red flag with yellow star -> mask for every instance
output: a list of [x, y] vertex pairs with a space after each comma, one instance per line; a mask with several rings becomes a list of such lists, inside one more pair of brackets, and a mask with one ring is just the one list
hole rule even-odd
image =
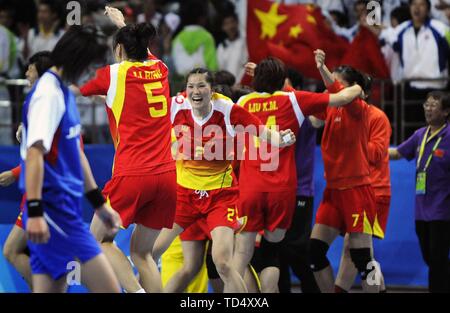
[[257, 63], [267, 56], [275, 56], [282, 60], [289, 66], [294, 68], [307, 77], [321, 79], [316, 67], [313, 53], [314, 49], [323, 49], [327, 55], [327, 64], [332, 68], [339, 65], [350, 44], [344, 39], [336, 35], [326, 21], [319, 7], [312, 5], [288, 5], [280, 4], [266, 0], [248, 0], [247, 23], [247, 41], [250, 60]]

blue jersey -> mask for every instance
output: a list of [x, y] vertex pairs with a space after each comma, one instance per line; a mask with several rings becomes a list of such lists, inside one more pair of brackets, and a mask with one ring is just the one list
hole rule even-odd
[[19, 185], [22, 191], [25, 191], [25, 162], [27, 149], [37, 142], [42, 141], [45, 150], [44, 165], [43, 199], [46, 200], [46, 193], [65, 192], [75, 197], [82, 197], [84, 192], [84, 179], [80, 159], [80, 134], [81, 128], [79, 114], [76, 106], [75, 97], [68, 87], [64, 85], [60, 78], [51, 71], [47, 71], [36, 83], [26, 98], [23, 109], [23, 128], [21, 147], [22, 168]]

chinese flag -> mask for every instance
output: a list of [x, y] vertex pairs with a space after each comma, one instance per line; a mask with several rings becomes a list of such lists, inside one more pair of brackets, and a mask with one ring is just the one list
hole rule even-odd
[[316, 68], [313, 51], [320, 48], [327, 53], [327, 65], [332, 68], [340, 64], [350, 44], [342, 38], [336, 35], [327, 23], [319, 7], [312, 5], [288, 5], [280, 4], [266, 0], [248, 0], [247, 25], [247, 41], [250, 60], [257, 63], [267, 56], [277, 57], [284, 61], [287, 65], [296, 69], [305, 76], [313, 78], [320, 79], [320, 75]]
[[387, 66], [384, 58], [382, 54], [378, 39], [370, 30], [361, 25], [358, 33], [352, 42], [349, 48], [341, 61], [341, 64], [345, 64], [351, 66], [376, 78], [385, 79], [390, 78], [390, 72]]

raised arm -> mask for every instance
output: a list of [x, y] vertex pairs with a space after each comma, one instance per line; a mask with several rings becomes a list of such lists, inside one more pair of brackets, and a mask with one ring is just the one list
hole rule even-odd
[[317, 68], [319, 71], [321, 75], [323, 81], [326, 87], [333, 84], [334, 83], [334, 79], [332, 74], [329, 70], [325, 64], [325, 52], [319, 49], [314, 51], [315, 59]]
[[119, 9], [113, 7], [105, 6], [105, 10], [104, 14], [109, 18], [111, 22], [119, 28], [126, 26], [124, 17], [122, 13]]
[[330, 94], [330, 99], [329, 106], [336, 107], [343, 106], [350, 103], [355, 99], [361, 96], [362, 90], [362, 88], [358, 85], [353, 85], [353, 86], [345, 88], [337, 93], [335, 94]]

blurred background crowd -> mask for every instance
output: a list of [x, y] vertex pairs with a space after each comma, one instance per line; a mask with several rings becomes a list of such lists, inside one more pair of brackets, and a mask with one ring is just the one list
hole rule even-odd
[[[450, 31], [450, 0], [381, 0], [374, 6], [374, 1], [354, 0], [288, 0], [273, 2], [266, 0], [132, 0], [128, 1], [80, 0], [81, 25], [93, 24], [110, 41], [116, 29], [103, 14], [105, 5], [121, 8], [128, 23], [150, 22], [158, 29], [159, 37], [150, 48], [151, 52], [165, 62], [170, 70], [171, 94], [179, 92], [186, 73], [194, 67], [203, 66], [215, 71], [222, 70], [229, 72], [230, 85], [249, 84], [244, 74], [244, 64], [249, 61], [257, 62], [268, 55], [276, 56], [288, 64], [291, 81], [296, 88], [315, 91], [324, 90], [317, 76], [312, 51], [318, 48], [325, 49], [331, 68], [345, 62], [375, 77], [371, 100], [386, 112], [393, 128], [392, 144], [399, 143], [424, 123], [421, 104], [430, 90], [448, 89], [448, 70]], [[68, 26], [72, 6], [68, 9], [66, 0], [0, 0], [0, 145], [15, 144], [14, 134], [20, 119], [21, 105], [29, 87], [25, 78], [29, 57], [40, 51], [51, 51]], [[102, 100], [95, 100], [79, 97], [78, 103], [84, 129], [84, 138], [87, 143], [107, 143], [111, 141]], [[114, 63], [112, 50], [104, 63]], [[79, 83], [93, 76], [95, 67]]]

